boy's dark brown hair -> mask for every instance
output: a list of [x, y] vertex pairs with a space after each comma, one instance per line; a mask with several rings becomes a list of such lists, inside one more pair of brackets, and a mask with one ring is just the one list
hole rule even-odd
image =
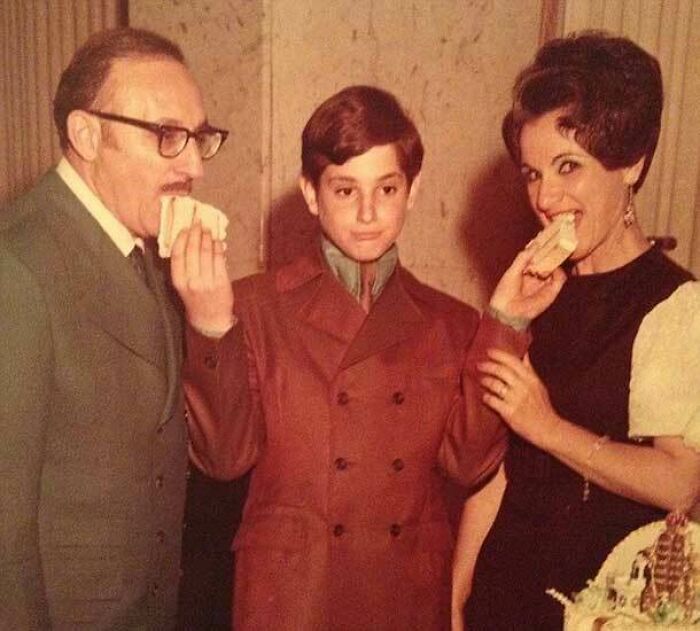
[[322, 173], [329, 164], [341, 165], [349, 159], [361, 155], [375, 146], [394, 144], [397, 150], [399, 163], [410, 185], [420, 171], [424, 152], [420, 136], [413, 122], [404, 111], [395, 97], [386, 91], [372, 86], [357, 85], [345, 88], [322, 103], [314, 112], [308, 121], [302, 133], [302, 175], [317, 187]]
[[502, 129], [504, 141], [513, 160], [520, 164], [520, 137], [523, 126], [529, 121], [558, 108], [565, 112], [558, 122], [563, 131], [571, 130], [577, 143], [610, 170], [633, 166], [644, 156], [644, 166], [633, 190], [638, 190], [646, 177], [659, 137], [663, 99], [662, 77], [658, 61], [631, 40], [598, 31], [585, 31], [549, 41], [538, 52], [533, 63], [524, 69], [516, 80], [513, 92], [513, 106], [504, 119]]

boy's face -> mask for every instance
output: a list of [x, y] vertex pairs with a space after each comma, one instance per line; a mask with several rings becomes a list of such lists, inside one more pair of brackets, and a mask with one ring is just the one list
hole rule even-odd
[[412, 207], [417, 193], [419, 176], [414, 179], [410, 187], [399, 163], [395, 146], [390, 144], [373, 147], [363, 154], [352, 158], [341, 165], [329, 164], [321, 175], [317, 188], [302, 176], [300, 185], [310, 212], [318, 216], [325, 236], [350, 258], [360, 262], [369, 262], [378, 259], [394, 244], [403, 226], [407, 210]]

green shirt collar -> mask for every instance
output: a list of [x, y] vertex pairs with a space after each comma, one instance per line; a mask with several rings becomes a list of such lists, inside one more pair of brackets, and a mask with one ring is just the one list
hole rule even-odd
[[[361, 285], [360, 278], [360, 263], [344, 254], [340, 249], [323, 235], [321, 243], [323, 255], [333, 273], [348, 291], [359, 301]], [[398, 248], [394, 243], [376, 262], [376, 275], [372, 291], [372, 296], [376, 300], [394, 271], [398, 261]]]

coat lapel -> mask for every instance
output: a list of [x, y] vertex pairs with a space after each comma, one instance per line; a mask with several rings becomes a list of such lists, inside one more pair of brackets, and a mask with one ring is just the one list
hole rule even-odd
[[[58, 237], [65, 262], [65, 273], [71, 275], [76, 298], [85, 316], [123, 345], [145, 360], [164, 371], [166, 365], [161, 308], [155, 294], [146, 287], [128, 261], [63, 182], [58, 175], [52, 172], [46, 176], [42, 194], [51, 199], [51, 203], [56, 209], [51, 218], [55, 233]], [[157, 322], [157, 331], [143, 324]]]
[[[425, 326], [425, 319], [419, 307], [406, 290], [404, 279], [406, 273], [399, 265], [369, 313], [365, 313], [357, 302], [336, 278], [319, 256], [303, 258], [277, 272], [277, 290], [284, 294], [285, 307], [317, 333], [322, 332], [330, 337], [322, 348], [321, 357], [316, 358], [319, 365], [324, 366], [329, 376], [418, 334], [419, 330]], [[320, 346], [310, 340], [307, 348], [311, 349]]]
[[[166, 372], [168, 388], [162, 414], [158, 425], [163, 425], [168, 422], [177, 406], [180, 389], [180, 372], [182, 361], [182, 349], [179, 343], [182, 339], [181, 322], [170, 295], [170, 287], [165, 281], [168, 269], [157, 270], [158, 264], [154, 264], [155, 258], [147, 257], [147, 272], [159, 306], [165, 334], [165, 344]], [[163, 267], [169, 267], [163, 263]]]
[[425, 327], [426, 321], [419, 307], [407, 291], [404, 279], [406, 272], [398, 265], [394, 273], [370, 311], [349, 348], [341, 364], [341, 370], [362, 361], [410, 338], [417, 336], [420, 330]]
[[347, 346], [353, 339], [364, 322], [365, 314], [357, 303], [319, 257], [299, 259], [291, 265], [279, 271], [277, 277], [277, 289], [284, 294], [286, 307], [292, 311], [296, 317], [315, 329], [328, 335]]
[[300, 343], [299, 352], [306, 354], [306, 363], [320, 371], [329, 382], [337, 375], [341, 361], [365, 319], [365, 314], [353, 298], [334, 276], [319, 254], [317, 257], [301, 258], [279, 270], [275, 277], [276, 290], [280, 296], [281, 322], [288, 322], [295, 327], [294, 336]]

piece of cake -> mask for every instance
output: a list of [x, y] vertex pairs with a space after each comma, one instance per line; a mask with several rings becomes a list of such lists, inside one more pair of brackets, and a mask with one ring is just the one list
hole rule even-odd
[[202, 228], [209, 231], [214, 239], [222, 241], [226, 239], [226, 231], [228, 224], [228, 218], [221, 210], [187, 196], [163, 196], [161, 200], [161, 208], [159, 232], [158, 237], [159, 255], [163, 258], [170, 257], [173, 243], [180, 232], [184, 229], [189, 229], [197, 220], [201, 221]]
[[532, 240], [530, 247], [534, 248], [534, 254], [526, 269], [526, 272], [545, 279], [574, 252], [578, 243], [575, 230], [575, 218], [573, 213], [563, 213], [558, 215]]
[[546, 591], [565, 607], [564, 631], [664, 630], [673, 631], [700, 631], [700, 562], [697, 555], [700, 550], [700, 525], [677, 513], [671, 513], [665, 521], [654, 522], [631, 533], [613, 549], [595, 577], [572, 601], [553, 589]]

